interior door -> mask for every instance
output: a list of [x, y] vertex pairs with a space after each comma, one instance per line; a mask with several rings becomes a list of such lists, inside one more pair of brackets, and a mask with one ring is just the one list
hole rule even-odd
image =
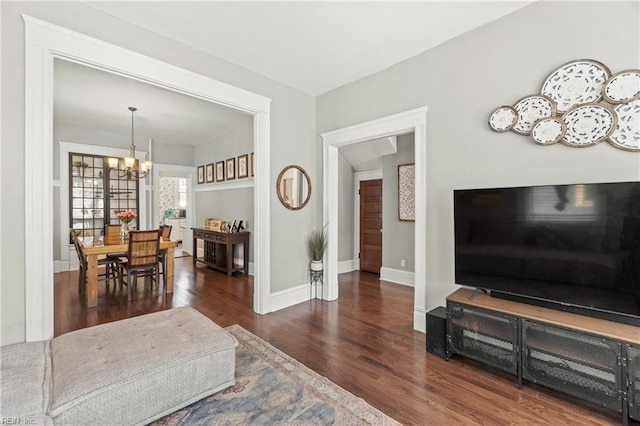
[[382, 179], [377, 180], [361, 181], [360, 186], [360, 270], [379, 274], [382, 261]]

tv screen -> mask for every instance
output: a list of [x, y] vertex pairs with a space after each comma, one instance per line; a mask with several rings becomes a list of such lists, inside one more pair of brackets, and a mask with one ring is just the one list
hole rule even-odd
[[640, 325], [640, 182], [623, 182], [484, 189], [454, 190], [455, 241], [455, 279], [458, 284], [490, 290], [493, 295], [614, 320]]

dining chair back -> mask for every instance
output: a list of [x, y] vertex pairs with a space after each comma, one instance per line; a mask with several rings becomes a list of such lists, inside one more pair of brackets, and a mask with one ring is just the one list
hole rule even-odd
[[160, 231], [162, 239], [165, 240], [169, 240], [171, 235], [172, 227], [172, 225], [161, 225], [160, 227]]
[[[144, 274], [145, 278], [150, 278], [152, 273], [155, 277], [155, 282], [159, 284], [159, 264], [160, 230], [146, 230], [142, 231], [130, 231], [127, 256], [126, 262], [121, 263], [120, 284], [120, 292], [124, 283], [124, 271], [126, 270], [128, 293], [128, 300], [131, 300], [132, 292], [136, 287], [137, 278], [139, 273]], [[166, 291], [166, 285], [164, 291]]]
[[120, 234], [121, 232], [121, 225], [105, 224], [104, 241], [105, 245], [119, 244], [121, 240]]
[[76, 233], [72, 228], [70, 231], [70, 237], [74, 245], [75, 250], [78, 258], [78, 271], [79, 269], [78, 283], [79, 293], [83, 296], [86, 285], [86, 269], [87, 263], [83, 256]]
[[[86, 258], [83, 253], [80, 241], [72, 228], [70, 231], [70, 236], [73, 242], [78, 259], [79, 271], [78, 283], [80, 295], [83, 296], [86, 294], [87, 276], [88, 263]], [[107, 256], [106, 258], [98, 259], [98, 266], [104, 266], [105, 270], [104, 273], [98, 274], [98, 279], [105, 279], [107, 292], [109, 292], [111, 279], [114, 279], [114, 290], [118, 281], [119, 274], [118, 269], [119, 259]]]

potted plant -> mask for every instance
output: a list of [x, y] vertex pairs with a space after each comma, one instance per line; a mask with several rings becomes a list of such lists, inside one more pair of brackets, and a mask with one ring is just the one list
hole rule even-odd
[[327, 237], [328, 239], [326, 228], [327, 224], [322, 228], [318, 228], [312, 231], [308, 238], [308, 243], [309, 253], [311, 257], [311, 271], [323, 271], [323, 260], [324, 253], [327, 247]]

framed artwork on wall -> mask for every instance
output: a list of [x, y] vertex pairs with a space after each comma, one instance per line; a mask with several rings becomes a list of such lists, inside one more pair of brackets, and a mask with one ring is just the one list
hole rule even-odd
[[216, 163], [216, 180], [217, 182], [221, 182], [225, 180], [225, 175], [224, 171], [225, 171], [224, 161], [220, 161]]
[[204, 172], [205, 167], [203, 166], [198, 166], [197, 169], [197, 183], [199, 184], [203, 184], [205, 181], [205, 170]]
[[206, 174], [205, 172], [206, 178], [206, 182], [209, 183], [214, 182], [214, 174], [213, 170], [214, 166], [213, 163], [211, 163], [206, 165]]
[[398, 217], [400, 221], [406, 221], [415, 222], [415, 163], [398, 165]]
[[237, 157], [238, 177], [239, 178], [245, 178], [249, 176], [248, 159], [248, 155], [246, 154]]
[[226, 165], [225, 169], [226, 173], [226, 180], [228, 180], [235, 179], [235, 170], [236, 166], [235, 162], [235, 158], [231, 158], [226, 160]]
[[254, 153], [252, 152], [250, 156], [250, 176], [254, 176]]

